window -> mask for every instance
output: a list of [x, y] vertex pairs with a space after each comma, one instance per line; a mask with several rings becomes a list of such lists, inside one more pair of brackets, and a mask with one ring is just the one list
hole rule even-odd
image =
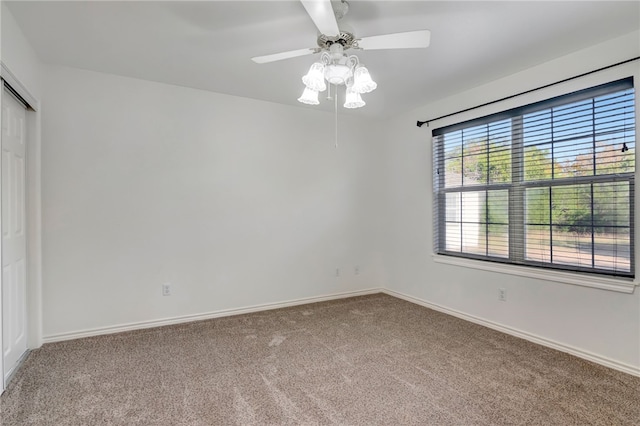
[[628, 78], [489, 116], [433, 130], [435, 250], [439, 254], [516, 264], [629, 277], [634, 277], [634, 217], [633, 210], [635, 163], [635, 119], [633, 79]]

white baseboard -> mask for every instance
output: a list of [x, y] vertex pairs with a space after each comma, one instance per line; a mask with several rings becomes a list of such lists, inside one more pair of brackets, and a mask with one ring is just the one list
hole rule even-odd
[[51, 335], [43, 337], [43, 343], [49, 343], [123, 332], [177, 324], [243, 314], [270, 310], [300, 305], [327, 301], [358, 296], [380, 293], [383, 291], [380, 287], [370, 289], [303, 298], [283, 302], [254, 305], [247, 307], [230, 309], [198, 314], [180, 316], [155, 320], [137, 322], [82, 330]]
[[595, 363], [636, 376], [640, 376], [640, 368], [635, 366], [624, 363], [614, 360], [568, 345], [539, 336], [478, 317], [426, 301], [421, 299], [388, 289], [382, 289], [381, 292], [440, 312], [502, 332], [517, 337], [524, 339], [537, 344], [561, 351]]

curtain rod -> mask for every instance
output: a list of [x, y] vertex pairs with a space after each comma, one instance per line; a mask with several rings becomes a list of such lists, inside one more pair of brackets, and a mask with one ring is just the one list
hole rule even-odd
[[427, 124], [427, 128], [430, 122], [438, 120], [476, 109], [496, 103], [511, 99], [523, 95], [559, 84], [595, 73], [611, 68], [615, 67], [634, 61], [639, 60], [640, 56], [638, 56], [627, 60], [610, 65], [575, 76], [571, 77], [552, 83], [548, 84], [532, 89], [512, 95], [496, 100], [448, 114], [424, 121], [417, 121], [417, 126], [421, 128], [423, 124]]

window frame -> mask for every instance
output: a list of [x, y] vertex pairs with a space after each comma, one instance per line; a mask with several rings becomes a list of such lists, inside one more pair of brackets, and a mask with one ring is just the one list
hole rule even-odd
[[[434, 211], [434, 260], [439, 263], [456, 265], [527, 277], [537, 278], [631, 293], [636, 285], [635, 266], [635, 172], [603, 175], [597, 174], [546, 180], [526, 181], [524, 177], [524, 164], [513, 160], [515, 153], [520, 152], [519, 158], [524, 158], [523, 154], [525, 145], [523, 133], [515, 131], [518, 137], [511, 140], [512, 174], [510, 183], [485, 183], [468, 186], [461, 185], [447, 188], [445, 184], [446, 174], [438, 172], [445, 169], [445, 142], [434, 144], [433, 155], [433, 202], [437, 207]], [[525, 192], [527, 188], [549, 188], [560, 186], [609, 183], [624, 182], [629, 184], [629, 233], [630, 269], [629, 274], [609, 273], [602, 269], [572, 265], [567, 267], [549, 262], [538, 262], [526, 259], [526, 237], [524, 231], [526, 223]], [[488, 194], [488, 190], [509, 190], [509, 255], [504, 260], [498, 257], [446, 250], [446, 193], [462, 193], [470, 191]], [[634, 88], [633, 76], [621, 79], [484, 116], [434, 129], [432, 133], [434, 142], [437, 136], [471, 127], [485, 125], [506, 119], [511, 120], [511, 136], [519, 125], [522, 130], [524, 115], [539, 111]], [[638, 97], [634, 93], [635, 125], [637, 131]], [[519, 234], [520, 238], [513, 238], [514, 234]]]

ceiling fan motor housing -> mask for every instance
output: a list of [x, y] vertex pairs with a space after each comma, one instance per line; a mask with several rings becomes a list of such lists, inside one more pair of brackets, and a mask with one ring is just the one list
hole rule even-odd
[[329, 36], [322, 34], [318, 36], [317, 41], [318, 46], [322, 49], [330, 50], [331, 46], [335, 44], [340, 44], [345, 50], [351, 48], [357, 48], [357, 41], [355, 37], [352, 33], [345, 31], [341, 31], [339, 35], [335, 36]]

